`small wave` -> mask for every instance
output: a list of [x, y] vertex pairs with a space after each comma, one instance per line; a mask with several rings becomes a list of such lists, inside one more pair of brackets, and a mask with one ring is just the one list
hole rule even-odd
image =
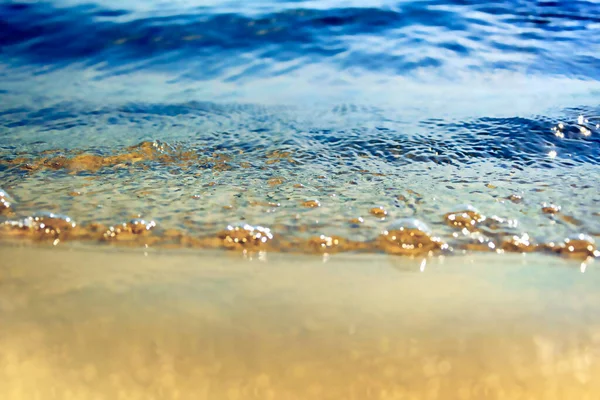
[[423, 69], [450, 76], [458, 70], [513, 70], [598, 79], [598, 57], [594, 50], [600, 43], [599, 25], [600, 5], [594, 2], [576, 1], [568, 4], [507, 1], [492, 6], [469, 2], [414, 1], [388, 7], [306, 8], [270, 10], [261, 13], [223, 12], [206, 7], [168, 15], [136, 15], [126, 10], [107, 9], [96, 5], [58, 6], [45, 2], [26, 3], [12, 2], [0, 4], [0, 44], [3, 59], [14, 65], [55, 65], [59, 67], [76, 63], [102, 72], [105, 76], [122, 75], [141, 70], [166, 70], [189, 79], [224, 79], [232, 81], [259, 76], [277, 76], [314, 63], [326, 63], [340, 69], [357, 69], [395, 75], [407, 75]]
[[[412, 125], [402, 121], [390, 122], [378, 109], [348, 105], [336, 106], [331, 109], [332, 114], [341, 115], [353, 124], [342, 122], [323, 128], [302, 118], [294, 109], [236, 104], [219, 104], [207, 102], [188, 102], [176, 104], [128, 103], [122, 106], [90, 109], [75, 104], [63, 103], [43, 109], [13, 108], [0, 112], [2, 126], [7, 129], [20, 128], [34, 128], [28, 136], [22, 136], [22, 145], [27, 147], [39, 140], [43, 132], [70, 137], [71, 148], [76, 142], [77, 131], [84, 129], [88, 132], [100, 131], [108, 126], [120, 127], [130, 132], [141, 131], [148, 127], [155, 133], [157, 126], [163, 126], [169, 131], [161, 137], [169, 142], [175, 140], [205, 151], [243, 151], [249, 153], [270, 148], [280, 150], [291, 147], [296, 153], [298, 162], [321, 162], [326, 165], [337, 159], [351, 160], [359, 157], [371, 157], [395, 166], [418, 162], [428, 162], [460, 166], [492, 159], [519, 168], [535, 165], [549, 167], [583, 164], [600, 165], [600, 110], [592, 108], [573, 108], [563, 111], [564, 119], [544, 116], [497, 118], [486, 117], [456, 121], [445, 119], [425, 119]], [[101, 137], [102, 143], [117, 143], [121, 140], [106, 133]], [[90, 138], [83, 136], [84, 143], [93, 143]], [[184, 133], [177, 135], [179, 129]]]

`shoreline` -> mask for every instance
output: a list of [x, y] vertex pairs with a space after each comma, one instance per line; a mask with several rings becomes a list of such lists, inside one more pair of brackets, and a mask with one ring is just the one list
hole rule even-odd
[[150, 251], [146, 257], [142, 251], [126, 250], [101, 251], [97, 248], [4, 247], [0, 247], [0, 318], [4, 322], [0, 338], [0, 397], [8, 399], [120, 398], [209, 399], [279, 399], [400, 398], [408, 396], [433, 399], [464, 398], [582, 398], [600, 393], [600, 383], [593, 379], [600, 371], [595, 355], [600, 353], [600, 294], [596, 293], [600, 277], [592, 264], [583, 274], [576, 262], [536, 254], [499, 256], [487, 254], [429, 258], [423, 269], [422, 259], [381, 255], [335, 255], [325, 257], [272, 254], [251, 258], [232, 252]]

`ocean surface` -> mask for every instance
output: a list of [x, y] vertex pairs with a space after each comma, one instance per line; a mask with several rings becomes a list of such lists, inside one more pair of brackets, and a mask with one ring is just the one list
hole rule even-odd
[[[66, 241], [117, 242], [145, 246], [262, 248], [263, 243], [279, 251], [379, 251], [403, 254], [406, 246], [438, 251], [551, 251], [576, 254], [577, 258], [597, 257], [593, 238], [600, 233], [600, 5], [597, 1], [301, 1], [85, 1], [3, 1], [0, 5], [0, 186], [5, 192], [2, 237], [40, 239], [56, 245]], [[411, 232], [409, 239], [389, 239], [388, 232]], [[75, 222], [84, 231], [68, 234]]]

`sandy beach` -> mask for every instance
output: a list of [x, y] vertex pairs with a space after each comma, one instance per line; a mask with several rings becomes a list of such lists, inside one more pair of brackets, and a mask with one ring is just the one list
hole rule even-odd
[[485, 254], [417, 259], [378, 255], [293, 256], [281, 254], [263, 254], [250, 257], [236, 252], [115, 250], [90, 247], [3, 246], [0, 250], [0, 399], [9, 399], [508, 399], [594, 399], [599, 395], [600, 307], [599, 276], [593, 263], [583, 270], [578, 262], [543, 255]]

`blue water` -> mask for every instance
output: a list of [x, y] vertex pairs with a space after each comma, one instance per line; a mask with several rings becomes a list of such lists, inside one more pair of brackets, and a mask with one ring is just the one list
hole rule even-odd
[[[484, 3], [472, 1], [369, 1], [363, 2], [309, 1], [211, 2], [190, 1], [8, 2], [0, 3], [0, 89], [2, 93], [2, 137], [6, 143], [22, 137], [14, 132], [16, 127], [30, 126], [45, 131], [128, 122], [137, 125], [136, 116], [182, 116], [183, 120], [206, 113], [215, 113], [215, 121], [227, 114], [241, 112], [247, 126], [263, 128], [261, 119], [284, 119], [286, 123], [310, 120], [316, 129], [362, 128], [371, 123], [387, 128], [385, 139], [396, 137], [406, 121], [423, 136], [436, 129], [459, 133], [461, 140], [471, 141], [479, 126], [512, 133], [512, 139], [522, 144], [525, 131], [548, 133], [552, 122], [574, 122], [579, 114], [597, 118], [600, 70], [600, 3], [588, 1], [551, 2], [505, 1]], [[541, 139], [573, 153], [573, 158], [593, 162], [598, 157], [597, 134], [585, 139], [575, 134], [560, 142], [544, 134], [522, 147], [535, 147]], [[357, 125], [342, 126], [312, 115], [330, 112], [344, 117], [356, 113]], [[59, 147], [88, 142], [65, 140], [70, 134], [43, 136], [45, 142], [54, 141]], [[308, 107], [308, 113], [286, 113], [260, 106]], [[499, 157], [513, 157], [515, 151], [486, 147], [483, 154], [500, 151]], [[501, 148], [505, 133], [494, 132], [496, 146]], [[436, 133], [431, 140], [448, 138]], [[34, 142], [31, 136], [19, 144]], [[132, 133], [132, 141], [141, 139]]]
[[[144, 141], [158, 140], [203, 154], [222, 153], [232, 157], [233, 171], [202, 175], [194, 168], [182, 169], [174, 176], [172, 166], [153, 165], [151, 171], [139, 171], [135, 185], [110, 168], [97, 172], [107, 183], [121, 182], [119, 210], [107, 211], [103, 218], [132, 214], [127, 194], [166, 181], [185, 186], [187, 193], [214, 191], [214, 204], [220, 205], [231, 193], [199, 188], [215, 180], [242, 191], [254, 190], [257, 199], [291, 200], [287, 189], [262, 187], [263, 180], [275, 175], [313, 187], [312, 197], [328, 196], [354, 182], [360, 186], [321, 217], [335, 227], [333, 215], [362, 214], [367, 204], [386, 204], [400, 216], [417, 216], [435, 225], [442, 204], [471, 203], [509, 217], [520, 213], [531, 220], [526, 230], [540, 233], [543, 239], [581, 231], [592, 235], [600, 231], [597, 213], [600, 157], [600, 3], [596, 1], [339, 1], [111, 1], [5, 1], [0, 4], [0, 161], [0, 186], [11, 188], [29, 207], [51, 206], [84, 219], [96, 219], [53, 192], [79, 185], [61, 171], [32, 174], [9, 163], [18, 157], [41, 158], [44, 150], [109, 154]], [[578, 216], [580, 224], [573, 226], [531, 214], [545, 200], [570, 205], [569, 214]], [[429, 193], [421, 209], [392, 202], [393, 190], [402, 191], [411, 185]], [[171, 201], [139, 207], [177, 225], [175, 213], [196, 207]], [[505, 210], [495, 203], [511, 193], [532, 193], [526, 208]], [[272, 171], [263, 156], [272, 151], [292, 151], [295, 162]], [[272, 215], [256, 215], [241, 206], [234, 218], [273, 222]], [[209, 206], [197, 220], [234, 219], [230, 214], [211, 214]], [[482, 185], [494, 181], [504, 192], [482, 196]], [[345, 175], [322, 186], [315, 180], [317, 175]], [[386, 175], [380, 180], [357, 177], [365, 169]], [[238, 170], [241, 155], [257, 169]]]
[[[101, 73], [101, 78], [144, 70], [170, 73], [171, 81], [200, 80], [217, 80], [235, 82], [290, 74], [313, 64], [358, 75], [367, 72], [389, 76], [425, 73], [448, 77], [471, 72], [502, 71], [596, 79], [600, 77], [599, 45], [600, 3], [591, 1], [507, 1], [490, 2], [466, 1], [368, 1], [352, 3], [332, 1], [215, 2], [212, 6], [200, 1], [174, 2], [85, 2], [58, 1], [54, 2], [4, 2], [0, 9], [2, 17], [2, 59], [7, 65], [50, 68], [55, 69], [77, 63], [81, 69], [93, 69]], [[323, 83], [334, 84], [335, 76], [324, 76]]]

